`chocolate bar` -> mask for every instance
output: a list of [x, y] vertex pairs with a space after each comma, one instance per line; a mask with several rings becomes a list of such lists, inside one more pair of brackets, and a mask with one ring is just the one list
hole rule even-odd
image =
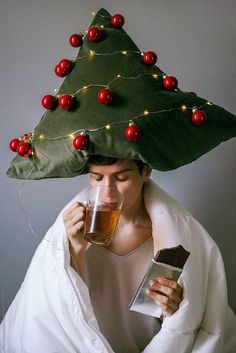
[[161, 249], [162, 250], [158, 251], [154, 259], [157, 262], [162, 263], [183, 269], [184, 265], [186, 262], [190, 254], [190, 252], [186, 251], [182, 245], [178, 245], [177, 247]]
[[161, 309], [155, 301], [147, 296], [146, 291], [149, 287], [149, 281], [154, 279], [158, 277], [163, 277], [170, 278], [177, 281], [190, 254], [191, 253], [184, 249], [182, 245], [178, 245], [177, 247], [169, 248], [162, 249], [157, 252], [156, 256], [152, 260], [150, 265], [145, 275], [134, 296], [129, 305], [129, 310], [135, 311], [158, 318], [160, 318], [162, 313]]

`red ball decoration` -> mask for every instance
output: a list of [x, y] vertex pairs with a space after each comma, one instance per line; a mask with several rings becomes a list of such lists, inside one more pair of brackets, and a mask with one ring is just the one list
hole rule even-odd
[[20, 142], [17, 147], [17, 151], [20, 156], [24, 157], [28, 157], [32, 154], [32, 150], [29, 144], [28, 144], [24, 142]]
[[55, 97], [51, 95], [45, 95], [42, 99], [41, 101], [42, 105], [45, 109], [47, 109], [51, 110], [55, 108], [57, 104], [57, 100], [56, 97]]
[[124, 17], [120, 14], [116, 14], [112, 16], [111, 19], [111, 25], [115, 27], [121, 28], [124, 25], [125, 21]]
[[165, 76], [163, 80], [163, 85], [166, 90], [172, 91], [176, 89], [178, 85], [178, 82], [176, 78], [172, 76]]
[[207, 115], [204, 111], [198, 110], [194, 110], [191, 119], [193, 124], [196, 125], [201, 125], [205, 124], [205, 123], [207, 119]]
[[138, 141], [141, 136], [141, 131], [138, 126], [133, 123], [130, 123], [128, 127], [126, 128], [125, 132], [125, 136], [127, 140], [132, 141], [136, 141], [134, 142]]
[[66, 73], [61, 69], [59, 65], [56, 65], [55, 69], [54, 70], [55, 74], [59, 77], [63, 77], [66, 76]]
[[69, 42], [71, 45], [72, 46], [76, 48], [81, 46], [83, 42], [83, 37], [81, 35], [77, 34], [74, 34], [70, 36], [69, 41]]
[[148, 65], [154, 65], [157, 61], [157, 56], [154, 52], [150, 51], [146, 52], [144, 52], [142, 56], [143, 63], [147, 64]]
[[59, 63], [58, 65], [63, 73], [68, 74], [71, 70], [73, 65], [71, 61], [67, 59], [62, 59]]
[[64, 109], [65, 110], [70, 110], [73, 106], [73, 97], [70, 95], [66, 94], [61, 96], [60, 96], [59, 100], [59, 104], [60, 108]]
[[15, 152], [17, 151], [17, 148], [20, 142], [19, 139], [14, 139], [10, 141], [9, 146], [12, 151]]
[[108, 105], [112, 102], [113, 97], [112, 92], [108, 89], [103, 89], [99, 91], [97, 95], [97, 98], [100, 103]]
[[89, 142], [89, 137], [87, 135], [81, 134], [77, 136], [73, 139], [73, 145], [75, 149], [84, 150], [88, 148]]
[[101, 30], [96, 27], [93, 27], [89, 28], [89, 29], [87, 33], [87, 36], [90, 41], [96, 42], [100, 40], [101, 36]]

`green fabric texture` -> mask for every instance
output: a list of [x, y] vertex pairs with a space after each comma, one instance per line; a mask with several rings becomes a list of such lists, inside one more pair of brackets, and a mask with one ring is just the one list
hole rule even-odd
[[[86, 172], [86, 163], [88, 155], [100, 154], [107, 156], [129, 159], [137, 159], [148, 163], [152, 168], [162, 171], [169, 171], [192, 162], [215, 147], [222, 142], [236, 136], [236, 117], [224, 109], [214, 104], [208, 105], [206, 100], [178, 89], [174, 91], [168, 91], [162, 87], [163, 73], [155, 64], [151, 66], [143, 64], [141, 54], [128, 51], [140, 51], [132, 40], [122, 28], [114, 28], [110, 23], [111, 15], [104, 9], [100, 9], [95, 16], [90, 26], [103, 25], [101, 41], [95, 42], [89, 41], [85, 36], [72, 70], [65, 78], [57, 94], [72, 94], [84, 87], [91, 84], [106, 85], [114, 79], [109, 88], [114, 95], [111, 105], [105, 105], [98, 102], [97, 93], [102, 87], [92, 86], [75, 94], [76, 104], [73, 110], [66, 111], [58, 107], [51, 111], [46, 111], [35, 130], [32, 145], [35, 155], [28, 157], [21, 157], [17, 155], [13, 160], [7, 172], [8, 177], [38, 179], [56, 177], [73, 177]], [[79, 130], [85, 130], [90, 140], [88, 150], [78, 151], [72, 146], [72, 138], [67, 135]], [[136, 142], [127, 140], [124, 134], [130, 120], [135, 118], [134, 122], [142, 130], [142, 137]], [[198, 126], [191, 124], [192, 107], [202, 108], [208, 116], [205, 125]], [[111, 55], [97, 55], [89, 56], [90, 50], [102, 54], [114, 53]], [[188, 107], [184, 112], [181, 108], [182, 104]], [[145, 110], [149, 111], [149, 115], [142, 115]], [[112, 125], [110, 129], [104, 128], [108, 124]], [[159, 78], [154, 78], [151, 74], [157, 74]], [[43, 133], [44, 139], [38, 138]], [[126, 55], [119, 51], [127, 51]], [[117, 79], [117, 75], [123, 76]]]

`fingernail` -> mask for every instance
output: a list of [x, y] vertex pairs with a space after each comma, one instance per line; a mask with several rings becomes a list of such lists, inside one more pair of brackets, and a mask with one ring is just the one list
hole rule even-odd
[[156, 283], [152, 280], [150, 280], [149, 283], [150, 286], [152, 286]]

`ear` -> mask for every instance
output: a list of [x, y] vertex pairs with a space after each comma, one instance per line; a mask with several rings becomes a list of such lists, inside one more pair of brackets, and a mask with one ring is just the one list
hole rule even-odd
[[149, 178], [151, 174], [152, 170], [149, 166], [145, 166], [143, 170], [144, 181], [147, 181]]

